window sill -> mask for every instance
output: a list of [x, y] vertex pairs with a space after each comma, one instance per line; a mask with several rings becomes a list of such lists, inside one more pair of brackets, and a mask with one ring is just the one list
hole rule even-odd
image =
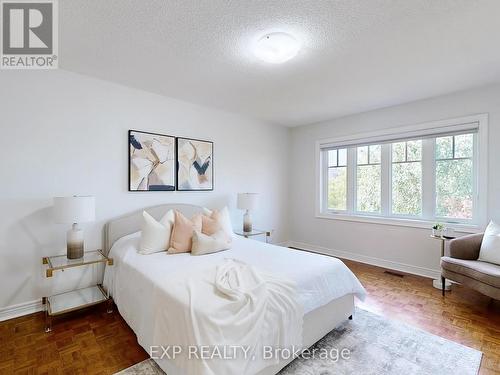
[[[385, 225], [409, 227], [431, 230], [432, 225], [436, 222], [432, 221], [402, 218], [391, 218], [375, 216], [368, 216], [347, 214], [325, 213], [323, 212], [315, 215], [317, 218], [333, 220], [338, 220], [356, 222]], [[476, 233], [481, 232], [481, 226], [474, 224], [450, 223], [445, 223], [446, 226], [452, 228], [459, 233]]]

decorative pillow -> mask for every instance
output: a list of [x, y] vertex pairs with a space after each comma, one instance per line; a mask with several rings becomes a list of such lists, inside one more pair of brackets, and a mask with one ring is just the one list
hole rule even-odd
[[481, 245], [480, 252], [478, 260], [491, 263], [500, 265], [500, 225], [492, 221], [491, 221], [487, 227], [485, 231], [483, 239]]
[[[222, 209], [223, 210], [218, 211], [218, 219], [220, 223], [221, 227], [221, 229], [225, 232], [228, 237], [229, 238], [233, 238], [235, 235], [233, 230], [230, 215], [227, 206]], [[211, 217], [216, 210], [212, 210], [205, 208], [203, 208], [203, 213], [208, 216]]]
[[193, 230], [201, 231], [202, 225], [202, 214], [195, 214], [191, 220], [187, 219], [183, 214], [176, 210], [175, 213], [175, 218], [170, 241], [170, 247], [167, 252], [170, 254], [182, 253], [191, 251], [192, 244]]
[[201, 232], [206, 235], [210, 236], [214, 234], [222, 229], [221, 224], [221, 216], [217, 210], [213, 210], [211, 216], [203, 215], [202, 216], [202, 228]]
[[171, 232], [174, 221], [174, 214], [173, 210], [169, 210], [159, 221], [155, 220], [152, 216], [145, 211], [143, 211], [143, 217], [141, 233], [140, 246], [138, 252], [145, 255], [163, 251], [165, 251], [169, 248]]
[[226, 233], [222, 230], [220, 230], [211, 236], [207, 235], [195, 230], [193, 233], [192, 242], [192, 246], [191, 255], [201, 255], [213, 253], [229, 249], [231, 244], [228, 242]]

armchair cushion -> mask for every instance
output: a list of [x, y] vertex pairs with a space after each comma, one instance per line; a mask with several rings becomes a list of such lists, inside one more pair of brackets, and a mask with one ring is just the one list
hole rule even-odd
[[496, 288], [500, 288], [500, 266], [485, 262], [479, 261], [458, 259], [449, 257], [441, 257], [441, 266], [443, 270], [450, 271], [457, 274], [463, 275]]
[[479, 256], [483, 236], [482, 232], [481, 234], [476, 234], [468, 235], [451, 240], [449, 245], [450, 253], [450, 257], [452, 258], [468, 260], [477, 260]]

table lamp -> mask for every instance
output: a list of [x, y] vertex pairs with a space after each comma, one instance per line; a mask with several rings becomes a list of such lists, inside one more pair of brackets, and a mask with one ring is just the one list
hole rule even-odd
[[252, 232], [252, 223], [251, 218], [250, 211], [255, 209], [257, 207], [258, 193], [238, 193], [237, 205], [238, 209], [245, 210], [246, 211], [243, 217], [243, 232]]
[[78, 259], [83, 257], [84, 253], [84, 239], [83, 230], [77, 225], [80, 223], [89, 222], [95, 220], [95, 198], [92, 196], [73, 196], [69, 197], [54, 197], [54, 218], [56, 223], [68, 224], [72, 224], [72, 228], [67, 233], [67, 259]]

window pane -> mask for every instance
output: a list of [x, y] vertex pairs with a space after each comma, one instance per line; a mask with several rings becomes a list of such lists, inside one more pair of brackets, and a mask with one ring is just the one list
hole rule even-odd
[[337, 166], [337, 150], [329, 150], [328, 153], [328, 166], [330, 167]]
[[416, 140], [414, 141], [408, 141], [407, 144], [407, 160], [410, 161], [420, 161], [422, 157], [421, 158], [422, 152], [422, 141], [420, 140]]
[[370, 145], [369, 147], [369, 151], [370, 161], [369, 159], [370, 164], [376, 164], [381, 162], [381, 146], [379, 145]]
[[392, 210], [393, 214], [402, 215], [410, 215], [419, 216], [422, 212], [422, 168], [420, 162], [409, 162], [407, 163], [396, 163], [392, 164]]
[[455, 136], [455, 153], [454, 157], [457, 158], [465, 158], [472, 157], [473, 155], [473, 134], [463, 134], [465, 135], [461, 135]]
[[405, 153], [405, 142], [399, 142], [397, 143], [393, 143], [392, 146], [392, 160], [395, 162], [402, 162], [406, 160]]
[[357, 210], [363, 212], [380, 212], [381, 206], [381, 165], [365, 165], [357, 167]]
[[334, 210], [346, 210], [347, 204], [347, 167], [335, 167], [333, 168], [329, 168], [328, 173], [328, 208]]
[[343, 148], [345, 149], [339, 149], [338, 152], [338, 165], [341, 166], [346, 166], [347, 164], [347, 149]]
[[358, 165], [363, 164], [368, 164], [368, 146], [357, 147], [357, 163]]
[[448, 137], [444, 137], [436, 138], [436, 159], [448, 159], [453, 158], [453, 137], [451, 136], [446, 136]]
[[473, 211], [473, 164], [471, 159], [461, 159], [457, 160], [436, 161], [436, 216], [441, 217], [464, 219], [471, 219]]

